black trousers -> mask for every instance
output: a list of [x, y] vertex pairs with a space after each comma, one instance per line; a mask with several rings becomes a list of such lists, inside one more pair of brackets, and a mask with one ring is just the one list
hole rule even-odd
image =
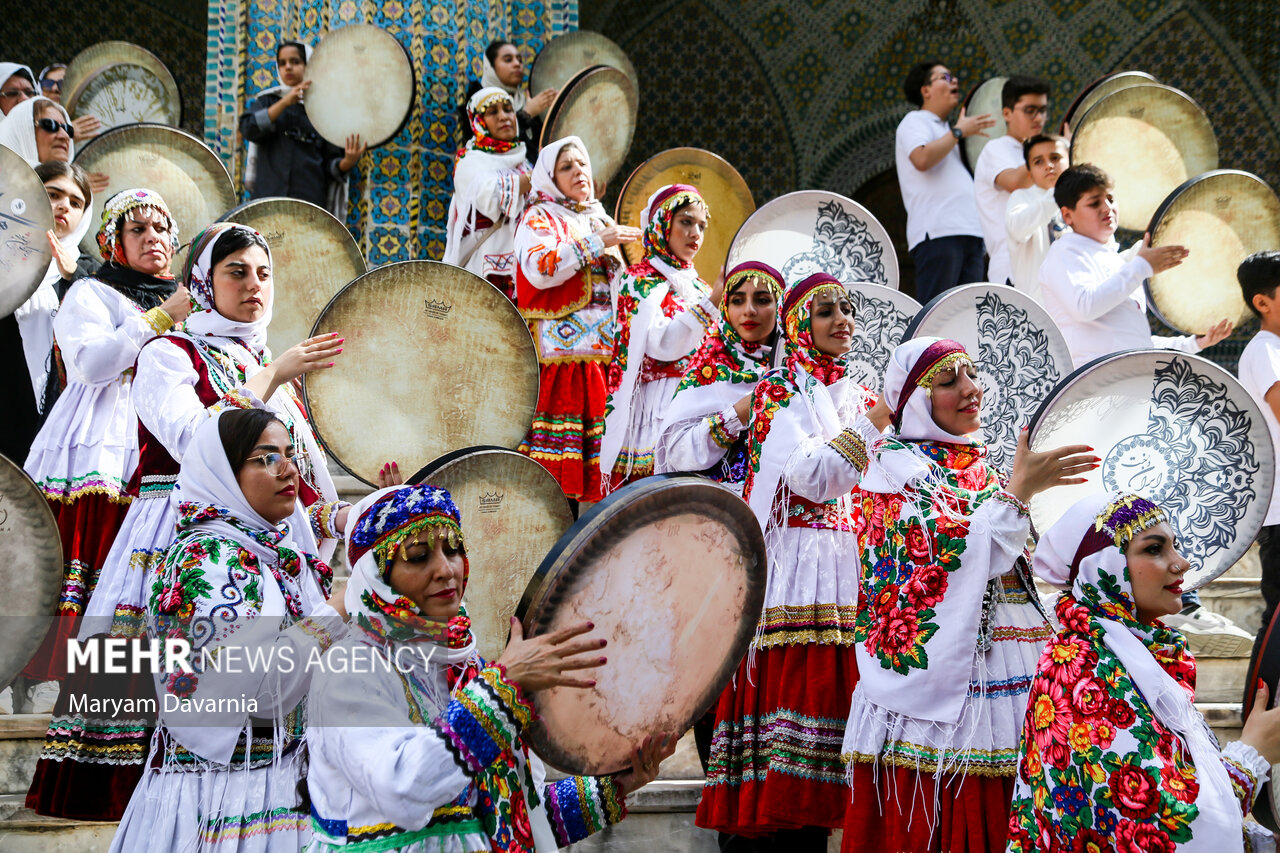
[[964, 284], [984, 281], [984, 245], [981, 237], [960, 235], [935, 238], [927, 237], [910, 251], [915, 267], [916, 281], [916, 298], [922, 305], [949, 289]]

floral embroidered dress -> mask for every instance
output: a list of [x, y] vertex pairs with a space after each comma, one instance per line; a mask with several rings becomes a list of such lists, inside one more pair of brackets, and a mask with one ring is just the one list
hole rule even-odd
[[[100, 635], [134, 640], [144, 638], [146, 605], [152, 578], [173, 541], [177, 510], [170, 500], [180, 462], [195, 430], [217, 412], [230, 408], [272, 408], [289, 429], [303, 474], [305, 498], [292, 522], [304, 551], [329, 556], [339, 534], [332, 526], [340, 504], [321, 449], [312, 432], [291, 384], [280, 387], [267, 407], [243, 384], [271, 360], [265, 345], [270, 309], [254, 323], [237, 323], [214, 309], [211, 279], [212, 253], [219, 236], [244, 226], [220, 222], [202, 231], [194, 240], [182, 278], [192, 292], [193, 308], [182, 329], [145, 344], [138, 357], [132, 395], [139, 422], [140, 460], [127, 491], [133, 498], [80, 625], [80, 640]], [[115, 719], [70, 711], [71, 696], [130, 699], [154, 696], [152, 681], [146, 674], [118, 675], [94, 674], [81, 669], [70, 675], [55, 708], [27, 802], [40, 813], [86, 820], [119, 820], [141, 773], [150, 743], [153, 720], [137, 715]], [[327, 548], [317, 551], [319, 540], [327, 540]]]
[[325, 602], [332, 575], [325, 563], [296, 546], [288, 522], [277, 527], [256, 514], [241, 492], [222, 445], [218, 424], [221, 415], [206, 420], [196, 431], [185, 457], [174, 496], [179, 506], [178, 536], [152, 580], [147, 608], [148, 633], [157, 638], [182, 638], [192, 645], [191, 674], [174, 667], [155, 674], [161, 719], [144, 774], [127, 807], [111, 846], [112, 853], [178, 851], [297, 851], [310, 840], [309, 819], [300, 808], [296, 787], [302, 775], [299, 750], [306, 720], [304, 699], [315, 667], [304, 664], [327, 649], [346, 630], [342, 616]]
[[1194, 704], [1195, 662], [1182, 635], [1160, 623], [1139, 623], [1125, 551], [1134, 536], [1168, 519], [1162, 509], [1136, 494], [1104, 494], [1081, 500], [1047, 531], [1036, 549], [1035, 568], [1037, 575], [1064, 591], [1056, 607], [1062, 627], [1045, 649], [1037, 668], [1025, 717], [1009, 830], [1009, 851], [1095, 851], [1099, 853], [1161, 853], [1271, 849], [1271, 840], [1261, 827], [1242, 823], [1270, 772], [1269, 763], [1252, 747], [1237, 741], [1222, 749]]
[[619, 282], [616, 310], [617, 333], [608, 374], [608, 395], [600, 464], [611, 489], [655, 473], [654, 455], [664, 413], [694, 354], [715, 324], [718, 308], [709, 300], [710, 288], [698, 276], [692, 261], [683, 262], [668, 249], [675, 212], [688, 204], [706, 204], [695, 187], [678, 184], [662, 187], [649, 198], [642, 221], [645, 259], [629, 269]]
[[717, 323], [692, 357], [665, 412], [655, 455], [656, 472], [700, 472], [741, 493], [747, 470], [748, 425], [739, 420], [734, 406], [744, 395], [749, 394], [767, 369], [774, 347], [768, 343], [749, 343], [742, 340], [727, 318], [729, 296], [750, 279], [766, 283], [775, 296], [775, 305], [780, 306], [785, 285], [780, 273], [762, 262], [743, 262], [726, 275], [725, 292]]
[[596, 232], [615, 224], [595, 198], [581, 203], [564, 198], [554, 182], [554, 164], [564, 146], [572, 145], [585, 153], [583, 142], [571, 135], [549, 145], [541, 151], [531, 179], [534, 195], [516, 230], [517, 304], [533, 335], [540, 364], [539, 397], [532, 427], [517, 450], [542, 464], [555, 477], [569, 498], [591, 502], [601, 500], [600, 449], [607, 393], [606, 376], [614, 345], [613, 282], [625, 266], [617, 247], [606, 248]]
[[[1004, 489], [1001, 475], [985, 464], [985, 447], [971, 436], [949, 434], [933, 421], [929, 391], [939, 371], [964, 368], [972, 363], [961, 345], [953, 341], [919, 337], [896, 348], [884, 378], [886, 402], [893, 410], [894, 432], [868, 449], [875, 471], [861, 477], [861, 578], [855, 635], [860, 680], [852, 698], [843, 744], [853, 795], [842, 844], [842, 851], [994, 851], [1004, 848], [1009, 795], [1016, 766], [1018, 736], [1035, 662], [1050, 632], [1035, 594], [1024, 549], [1030, 526], [1026, 507]], [[866, 465], [867, 450], [851, 454], [850, 467]]]
[[126, 487], [138, 463], [137, 423], [132, 404], [133, 367], [142, 345], [171, 328], [173, 321], [159, 304], [177, 288], [172, 279], [156, 277], [130, 269], [118, 234], [122, 217], [140, 207], [157, 211], [169, 221], [171, 243], [176, 250], [178, 229], [161, 198], [147, 189], [131, 189], [116, 194], [106, 203], [97, 240], [105, 263], [95, 275], [78, 280], [68, 292], [53, 322], [54, 336], [67, 374], [67, 385], [35, 439], [23, 468], [43, 491], [57, 518], [62, 539], [65, 568], [57, 615], [37, 653], [22, 674], [34, 680], [62, 680], [66, 674], [66, 639], [76, 635], [82, 613], [96, 585], [100, 570], [124, 518], [130, 500]]
[[487, 664], [478, 656], [465, 609], [448, 623], [434, 622], [388, 584], [391, 560], [403, 543], [446, 537], [455, 548], [463, 543], [458, 510], [446, 490], [423, 485], [381, 489], [355, 507], [347, 552], [354, 571], [346, 594], [354, 628], [333, 654], [382, 662], [351, 673], [324, 671], [314, 679], [309, 700], [309, 770], [307, 782], [315, 833], [309, 853], [354, 849], [419, 853], [555, 851], [625, 816], [624, 800], [612, 778], [574, 777], [547, 785], [540, 760], [530, 755], [520, 736], [532, 719], [532, 708], [499, 664]]
[[495, 103], [511, 101], [511, 95], [496, 86], [479, 89], [469, 100], [467, 110], [473, 137], [457, 155], [454, 176], [454, 191], [449, 208], [444, 262], [463, 267], [487, 279], [511, 298], [515, 298], [515, 238], [516, 224], [525, 208], [526, 198], [520, 187], [521, 178], [531, 173], [524, 143], [500, 141], [489, 136], [483, 121], [483, 112]]
[[844, 293], [844, 286], [830, 276], [818, 273], [791, 287], [783, 306], [786, 364], [766, 374], [755, 390], [744, 495], [764, 530], [770, 560], [764, 612], [749, 654], [718, 701], [706, 782], [696, 818], [697, 825], [736, 835], [756, 836], [805, 827], [837, 828], [842, 825], [848, 796], [839, 749], [843, 725], [858, 672], [852, 645], [857, 589], [858, 511], [844, 473], [849, 467], [837, 453], [820, 451], [847, 426], [858, 424], [874, 437], [877, 430], [862, 416], [871, 398], [867, 390], [845, 378], [843, 360], [817, 351], [811, 339], [811, 303], [823, 292]]

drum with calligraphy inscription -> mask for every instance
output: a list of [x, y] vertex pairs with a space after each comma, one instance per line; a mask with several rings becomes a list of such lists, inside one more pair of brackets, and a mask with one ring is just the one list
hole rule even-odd
[[0, 144], [0, 316], [8, 316], [25, 303], [38, 288], [53, 259], [47, 235], [55, 226], [53, 214], [44, 185], [34, 170], [16, 153]]
[[1035, 528], [1046, 531], [1071, 505], [1092, 492], [1125, 491], [1141, 495], [1165, 508], [1178, 535], [1179, 549], [1190, 562], [1187, 589], [1200, 587], [1230, 568], [1254, 542], [1270, 505], [1276, 465], [1272, 440], [1261, 410], [1235, 377], [1208, 359], [1167, 350], [1131, 350], [1099, 358], [1077, 369], [1054, 388], [1030, 422], [1030, 446], [1034, 452], [1077, 443], [1091, 446], [1103, 460], [1100, 468], [1086, 475], [1086, 484], [1052, 488], [1033, 497], [1030, 506]]
[[132, 123], [156, 123], [174, 126], [181, 124], [182, 113], [180, 92], [172, 73], [158, 57], [138, 45], [122, 41], [106, 41], [90, 46], [76, 55], [68, 66], [63, 88], [66, 109], [74, 117], [89, 115], [98, 118], [105, 130]]

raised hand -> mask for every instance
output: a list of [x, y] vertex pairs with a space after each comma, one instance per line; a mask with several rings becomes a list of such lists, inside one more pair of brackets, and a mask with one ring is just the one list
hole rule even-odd
[[1054, 486], [1086, 483], [1085, 475], [1099, 467], [1102, 458], [1092, 455], [1094, 449], [1085, 445], [1073, 445], [1060, 447], [1041, 452], [1032, 452], [1029, 447], [1029, 432], [1025, 427], [1019, 435], [1008, 491], [1024, 503], [1029, 501], [1033, 496]]

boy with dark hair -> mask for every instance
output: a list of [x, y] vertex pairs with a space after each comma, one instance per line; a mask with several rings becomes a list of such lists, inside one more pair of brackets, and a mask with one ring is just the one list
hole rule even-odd
[[924, 304], [946, 289], [983, 279], [981, 228], [973, 195], [973, 181], [959, 158], [958, 140], [995, 125], [990, 116], [966, 116], [962, 108], [954, 127], [945, 121], [960, 101], [958, 79], [940, 62], [930, 60], [913, 65], [904, 79], [904, 95], [917, 109], [907, 114], [897, 128], [895, 143], [895, 162], [907, 218], [908, 247], [916, 267], [916, 298]]
[[1016, 75], [1007, 80], [1002, 89], [1002, 115], [1006, 124], [1006, 135], [997, 138], [985, 145], [974, 166], [975, 195], [985, 246], [989, 261], [987, 280], [996, 283], [1008, 283], [1012, 281], [1010, 257], [1006, 237], [1005, 216], [1012, 191], [1032, 186], [1024, 161], [1023, 146], [1024, 141], [1042, 132], [1048, 115], [1049, 83], [1038, 78]]
[[[1050, 245], [1039, 274], [1043, 303], [1063, 333], [1077, 368], [1099, 357], [1127, 349], [1165, 348], [1192, 353], [1222, 341], [1232, 332], [1231, 320], [1223, 320], [1202, 336], [1156, 337], [1151, 335], [1142, 283], [1146, 278], [1181, 264], [1189, 252], [1182, 246], [1152, 247], [1149, 235], [1122, 254], [1114, 238], [1118, 220], [1111, 179], [1096, 165], [1080, 164], [1069, 168], [1058, 177], [1053, 193], [1064, 223], [1072, 229]], [[1185, 633], [1193, 653], [1216, 658], [1246, 654], [1253, 638], [1225, 617], [1202, 608], [1197, 592], [1183, 594], [1183, 612], [1165, 618], [1165, 623]]]
[[1065, 229], [1053, 193], [1058, 177], [1069, 165], [1069, 153], [1066, 141], [1059, 135], [1041, 133], [1028, 138], [1023, 144], [1024, 162], [1032, 182], [1031, 186], [1015, 190], [1010, 196], [1005, 215], [1006, 242], [1010, 265], [1010, 280], [1014, 287], [1031, 295], [1038, 300], [1042, 299], [1039, 283], [1039, 270], [1050, 245]]
[[[1280, 460], [1280, 302], [1276, 291], [1280, 281], [1280, 251], [1263, 251], [1249, 256], [1238, 267], [1237, 276], [1245, 302], [1259, 319], [1261, 327], [1242, 352], [1238, 366], [1238, 379], [1257, 403], [1269, 428], [1277, 459]], [[1264, 609], [1253, 651], [1255, 661], [1260, 651], [1260, 644], [1280, 600], [1280, 489], [1275, 489], [1258, 540], [1261, 563], [1261, 590], [1264, 602]]]

